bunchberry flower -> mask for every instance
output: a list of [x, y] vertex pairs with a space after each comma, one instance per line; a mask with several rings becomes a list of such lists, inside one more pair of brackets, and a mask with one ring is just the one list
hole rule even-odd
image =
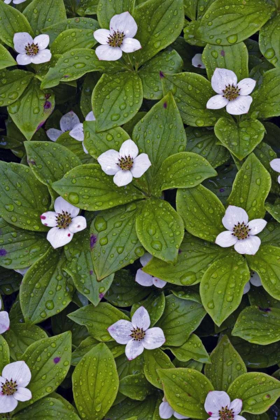
[[238, 414], [242, 411], [242, 399], [236, 399], [231, 402], [230, 398], [226, 392], [222, 391], [210, 391], [207, 396], [205, 402], [204, 406], [205, 410], [209, 416], [208, 420], [247, 420]]
[[17, 63], [20, 65], [27, 65], [31, 63], [35, 64], [39, 64], [47, 62], [51, 60], [52, 55], [50, 50], [46, 49], [49, 44], [50, 39], [49, 35], [45, 34], [39, 35], [33, 39], [29, 33], [25, 32], [20, 32], [15, 34], [13, 39], [15, 51], [19, 53], [16, 58]]
[[256, 272], [252, 271], [251, 272], [251, 277], [249, 281], [246, 284], [244, 288], [243, 293], [244, 294], [248, 293], [251, 287], [251, 284], [256, 287], [258, 287], [262, 286], [262, 284], [261, 280], [259, 276]]
[[195, 55], [192, 59], [192, 65], [197, 68], [205, 69], [206, 68], [203, 62], [202, 61], [202, 54], [198, 54], [200, 53], [196, 54]]
[[72, 239], [74, 234], [83, 230], [87, 227], [86, 219], [82, 216], [78, 216], [79, 212], [79, 209], [69, 203], [61, 197], [59, 197], [55, 200], [54, 207], [55, 212], [51, 211], [46, 212], [41, 215], [41, 221], [45, 226], [52, 227], [49, 231], [47, 235], [47, 239], [51, 244], [53, 248], [58, 248], [63, 246], [69, 243]]
[[131, 322], [126, 320], [119, 320], [108, 328], [108, 332], [115, 340], [118, 344], [126, 344], [125, 353], [129, 361], [130, 360], [134, 359], [142, 353], [144, 349], [151, 350], [161, 347], [165, 341], [165, 337], [162, 329], [158, 327], [149, 328], [150, 324], [150, 316], [146, 309], [142, 306], [136, 310], [132, 317]]
[[226, 211], [225, 215], [222, 220], [223, 225], [228, 230], [221, 233], [216, 237], [216, 244], [222, 247], [229, 247], [234, 245], [234, 249], [240, 254], [255, 255], [259, 248], [261, 243], [260, 237], [255, 236], [264, 229], [267, 223], [264, 219], [255, 219], [249, 222], [249, 218], [247, 212], [242, 208], [234, 206], [229, 206]]
[[[135, 281], [139, 284], [145, 287], [149, 287], [154, 285], [155, 287], [159, 288], [163, 288], [166, 284], [166, 282], [149, 274], [145, 273], [142, 269], [138, 269], [136, 275]], [[140, 259], [140, 261], [143, 267], [147, 265], [150, 260], [152, 259], [152, 255], [148, 254], [150, 253], [145, 253]]]
[[[26, 1], [27, 0], [13, 0], [13, 5], [14, 3], [15, 5], [20, 4]], [[12, 2], [12, 0], [4, 0], [4, 3], [9, 4]]]
[[169, 419], [173, 416], [177, 419], [188, 419], [188, 417], [182, 415], [174, 411], [165, 398], [163, 398], [163, 402], [160, 404], [159, 409], [159, 415], [161, 419]]
[[49, 139], [53, 141], [55, 141], [65, 132], [70, 131], [76, 126], [81, 123], [80, 122], [79, 117], [72, 111], [71, 111], [66, 114], [60, 119], [60, 130], [53, 128], [47, 130], [46, 133]]
[[[81, 141], [82, 143], [83, 149], [86, 154], [88, 154], [88, 152], [84, 145], [84, 132], [83, 123], [80, 123], [80, 121], [71, 129], [70, 133], [69, 133], [71, 137], [78, 141]], [[92, 111], [90, 111], [87, 115], [85, 119], [85, 121], [95, 121], [95, 117]]]
[[103, 171], [108, 175], [114, 175], [113, 181], [118, 187], [124, 186], [128, 184], [135, 178], [140, 178], [148, 169], [152, 165], [147, 154], [143, 153], [138, 156], [139, 151], [137, 146], [131, 139], [127, 139], [122, 145], [119, 152], [115, 150], [111, 149], [105, 152], [99, 156], [97, 160], [101, 166]]
[[110, 29], [99, 29], [94, 32], [94, 37], [101, 45], [96, 48], [96, 54], [99, 60], [111, 61], [115, 61], [121, 58], [123, 52], [127, 53], [131, 53], [142, 48], [139, 41], [133, 38], [137, 32], [138, 27], [134, 19], [128, 11], [120, 14], [113, 16], [110, 22]]
[[30, 267], [26, 267], [26, 268], [13, 270], [15, 271], [23, 276], [24, 276]]
[[[270, 163], [271, 168], [275, 171], [279, 173], [280, 173], [280, 160], [279, 158], [277, 159], [273, 159]], [[280, 185], [280, 174], [278, 178], [278, 182]]]
[[206, 106], [209, 109], [219, 109], [226, 107], [227, 113], [234, 115], [240, 115], [248, 113], [251, 104], [253, 99], [249, 95], [255, 87], [256, 81], [250, 78], [243, 79], [238, 84], [237, 77], [234, 72], [230, 70], [217, 68], [212, 76], [211, 83], [213, 90], [218, 94], [209, 99]]
[[[2, 311], [0, 313], [0, 334], [2, 334], [6, 332], [9, 329], [10, 325], [10, 321], [8, 312], [4, 311]], [[2, 304], [1, 298], [0, 300], [0, 310], [1, 310]]]

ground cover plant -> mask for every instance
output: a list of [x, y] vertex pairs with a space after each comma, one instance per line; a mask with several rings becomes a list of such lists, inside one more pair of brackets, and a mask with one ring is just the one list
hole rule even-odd
[[0, 418], [19, 420], [158, 420], [162, 419], [265, 420], [280, 418], [280, 346], [280, 126], [280, 1], [274, 0], [0, 0], [0, 365]]

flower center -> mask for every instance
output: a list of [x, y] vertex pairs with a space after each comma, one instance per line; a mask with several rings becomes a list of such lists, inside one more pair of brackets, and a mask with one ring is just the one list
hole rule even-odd
[[234, 420], [234, 415], [233, 410], [229, 409], [227, 405], [226, 407], [222, 407], [220, 411], [219, 412], [220, 420]]
[[63, 211], [61, 212], [63, 213], [59, 213], [56, 217], [57, 227], [60, 229], [66, 229], [70, 225], [72, 221], [72, 217], [71, 217], [70, 213]]
[[250, 230], [249, 225], [246, 225], [243, 221], [242, 223], [238, 222], [238, 224], [234, 225], [233, 231], [232, 235], [238, 238], [238, 240], [243, 240], [248, 238], [249, 237], [249, 233], [251, 229]]
[[109, 35], [107, 43], [112, 47], [120, 47], [122, 44], [125, 37], [125, 36], [124, 32], [116, 31], [114, 31], [113, 34], [111, 34]]
[[230, 84], [225, 87], [226, 88], [222, 91], [223, 93], [223, 97], [224, 97], [230, 101], [234, 100], [239, 96], [240, 88], [236, 87], [238, 86], [230, 85]]
[[6, 382], [4, 383], [2, 383], [2, 392], [1, 390], [2, 395], [5, 395], [10, 396], [14, 395], [17, 390], [18, 386], [17, 387], [17, 382], [12, 380], [12, 378], [10, 381], [6, 379]]
[[31, 57], [36, 56], [39, 52], [39, 48], [38, 44], [33, 44], [35, 43], [30, 44], [28, 43], [25, 47], [26, 55], [31, 56]]
[[132, 328], [130, 336], [134, 339], [132, 340], [139, 341], [140, 341], [144, 339], [145, 335], [145, 330], [144, 332], [143, 328], [138, 328], [138, 327], [136, 328]]
[[121, 169], [125, 171], [130, 170], [133, 166], [133, 158], [132, 158], [129, 156], [126, 156], [119, 158], [119, 163], [116, 164], [121, 168]]

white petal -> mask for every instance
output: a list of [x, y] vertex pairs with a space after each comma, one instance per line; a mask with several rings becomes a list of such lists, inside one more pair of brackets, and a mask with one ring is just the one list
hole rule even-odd
[[275, 171], [279, 173], [280, 173], [280, 160], [279, 158], [277, 159], [273, 159], [270, 163], [271, 168]]
[[68, 228], [71, 233], [76, 233], [83, 230], [87, 227], [87, 222], [84, 216], [78, 216], [74, 218], [73, 219], [71, 223]]
[[56, 141], [63, 133], [62, 131], [54, 128], [52, 128], [48, 130], [47, 129], [46, 133], [49, 139], [53, 141]]
[[10, 325], [10, 321], [8, 312], [4, 311], [0, 312], [0, 334], [2, 334], [6, 332], [9, 329]]
[[47, 235], [47, 239], [51, 244], [54, 249], [61, 247], [67, 244], [72, 240], [73, 236], [73, 234], [67, 229], [60, 229], [56, 227], [52, 227], [54, 228], [50, 229]]
[[138, 308], [133, 315], [131, 321], [134, 327], [137, 328], [141, 328], [145, 331], [149, 328], [150, 324], [150, 317], [148, 311], [142, 306]]
[[83, 123], [78, 123], [80, 124], [76, 124], [72, 130], [70, 131], [69, 135], [78, 141], [84, 141], [84, 134]]
[[9, 413], [13, 411], [17, 406], [18, 405], [18, 401], [12, 396], [9, 396], [0, 394], [0, 413]]
[[137, 341], [131, 340], [127, 343], [125, 350], [125, 353], [129, 361], [134, 359], [143, 353], [144, 349], [143, 345], [141, 341]]
[[139, 152], [137, 145], [130, 139], [129, 139], [125, 141], [121, 146], [119, 153], [121, 157], [130, 156], [131, 158], [135, 159]]
[[167, 282], [162, 280], [155, 277], [154, 276], [153, 281], [154, 286], [161, 289], [162, 288], [166, 285]]
[[199, 53], [195, 55], [192, 59], [192, 65], [197, 68], [200, 68], [205, 69], [205, 66], [203, 62], [202, 61], [202, 54], [199, 54]]
[[253, 286], [258, 287], [262, 286], [262, 284], [261, 280], [259, 276], [256, 272], [253, 272], [253, 275], [251, 275], [250, 282]]
[[205, 402], [204, 406], [205, 410], [208, 414], [210, 416], [214, 415], [215, 416], [219, 416], [219, 410], [223, 407], [229, 406], [230, 404], [230, 399], [227, 393], [223, 391], [210, 391], [207, 396]]
[[67, 212], [71, 215], [72, 218], [76, 217], [79, 213], [79, 208], [76, 207], [71, 204], [61, 197], [59, 197], [55, 200], [54, 207], [56, 213], [62, 213], [62, 211]]
[[0, 311], [2, 307], [2, 302], [1, 297], [0, 295]]
[[55, 212], [49, 211], [44, 213], [40, 216], [40, 217], [42, 224], [49, 227], [56, 227], [57, 225], [57, 213]]
[[93, 112], [94, 111], [90, 111], [87, 115], [85, 119], [87, 121], [95, 121], [96, 119]]
[[246, 420], [243, 416], [237, 415], [234, 420]]
[[32, 57], [31, 58], [31, 62], [35, 64], [40, 64], [48, 62], [51, 60], [52, 54], [50, 50], [48, 49], [43, 49], [45, 50], [40, 50], [38, 54], [36, 56]]
[[228, 247], [232, 246], [238, 241], [237, 237], [234, 236], [231, 231], [223, 231], [225, 232], [221, 232], [216, 238], [215, 243], [221, 247], [225, 248]]
[[150, 260], [152, 259], [152, 255], [148, 253], [146, 253], [140, 258], [140, 262], [143, 267], [147, 265]]
[[261, 242], [260, 238], [256, 236], [252, 236], [244, 240], [238, 240], [234, 247], [236, 251], [240, 254], [255, 255], [257, 252], [260, 246]]
[[212, 87], [215, 92], [219, 94], [222, 94], [225, 87], [229, 85], [233, 85], [236, 86], [237, 84], [237, 77], [233, 71], [225, 69], [217, 68], [216, 68], [212, 77], [211, 82]]
[[[6, 4], [10, 4], [12, 0], [4, 0], [5, 5]], [[25, 1], [26, 0], [24, 0], [24, 1]]]
[[142, 286], [147, 287], [151, 287], [153, 284], [153, 276], [150, 275], [142, 271], [142, 269], [138, 269], [136, 274], [135, 281]]
[[131, 171], [127, 171], [119, 170], [115, 175], [113, 179], [114, 183], [119, 187], [121, 187], [129, 184], [133, 179], [133, 177]]
[[126, 53], [131, 53], [138, 50], [142, 48], [140, 43], [137, 39], [131, 38], [125, 38], [120, 48], [121, 48], [122, 51]]
[[161, 419], [167, 419], [171, 418], [174, 412], [174, 411], [171, 407], [168, 402], [162, 402], [159, 407], [159, 415]]
[[79, 117], [72, 111], [70, 111], [61, 118], [60, 123], [60, 127], [62, 131], [62, 132], [71, 131], [76, 125], [80, 123]]
[[14, 34], [13, 43], [14, 41], [14, 48], [16, 52], [21, 53], [25, 53], [25, 47], [27, 44], [31, 44], [33, 43], [33, 39], [29, 33], [25, 32], [19, 32]]
[[25, 54], [24, 53], [22, 54], [17, 55], [16, 60], [19, 65], [29, 65], [31, 62], [31, 58]]
[[102, 170], [108, 175], [115, 175], [119, 170], [120, 172], [120, 167], [116, 164], [119, 160], [119, 154], [116, 150], [110, 149], [99, 156], [97, 160], [101, 166]]
[[5, 366], [2, 372], [2, 376], [7, 379], [10, 380], [16, 381], [18, 386], [22, 387], [26, 387], [29, 383], [31, 379], [31, 372], [27, 364], [23, 361], [18, 361], [9, 364]]
[[279, 185], [280, 183], [280, 176], [278, 176], [278, 180], [277, 178]]
[[250, 229], [250, 235], [256, 235], [262, 231], [265, 227], [267, 224], [267, 222], [263, 219], [254, 219], [248, 223], [248, 225]]
[[14, 270], [17, 272], [23, 276], [24, 276], [30, 267], [27, 267], [27, 268]]
[[232, 401], [230, 405], [230, 409], [233, 410], [235, 416], [239, 414], [241, 412], [242, 408], [242, 406], [243, 404], [241, 399], [236, 399]]
[[97, 47], [95, 51], [97, 56], [99, 60], [104, 61], [115, 61], [121, 58], [122, 56], [122, 52], [121, 48], [117, 47], [112, 47], [108, 45], [101, 45]]
[[13, 2], [15, 5], [20, 4], [26, 1], [27, 0], [14, 0]]
[[34, 44], [38, 44], [39, 49], [42, 50], [46, 49], [49, 44], [50, 40], [50, 39], [49, 35], [45, 34], [43, 34], [36, 36], [34, 39]]
[[206, 108], [209, 109], [220, 109], [226, 106], [228, 103], [229, 102], [228, 99], [227, 99], [221, 95], [216, 95], [212, 97], [207, 101]]
[[15, 399], [22, 402], [30, 400], [32, 398], [32, 394], [30, 390], [26, 388], [22, 387], [19, 387], [16, 393], [13, 395]]
[[126, 320], [119, 320], [108, 328], [108, 332], [117, 343], [122, 344], [127, 344], [130, 340], [131, 342], [131, 332], [133, 328], [133, 327], [132, 323]]
[[173, 414], [176, 419], [180, 419], [180, 420], [184, 419], [188, 419], [188, 417], [182, 415], [176, 412], [173, 413], [175, 414]]
[[243, 291], [243, 295], [248, 293], [251, 287], [250, 285], [250, 281], [248, 281], [245, 285]]
[[89, 154], [87, 149], [86, 148], [84, 144], [84, 142], [82, 142], [82, 144], [83, 150], [85, 154]]
[[150, 350], [155, 349], [160, 347], [164, 344], [166, 340], [162, 329], [158, 327], [153, 327], [155, 328], [148, 329], [145, 334], [144, 340], [142, 341], [144, 348]]
[[134, 159], [133, 167], [131, 168], [131, 172], [134, 178], [140, 178], [148, 169], [151, 165], [151, 163], [147, 154], [143, 153], [142, 153]]
[[233, 230], [234, 226], [239, 223], [242, 223], [247, 224], [249, 219], [247, 212], [242, 208], [240, 207], [229, 205], [222, 220], [222, 222], [225, 228], [229, 230]]
[[234, 100], [229, 102], [226, 108], [227, 112], [232, 115], [242, 115], [248, 113], [251, 104], [253, 100], [251, 96], [239, 96], [238, 98]]
[[248, 95], [253, 91], [256, 85], [256, 81], [250, 78], [247, 78], [242, 80], [238, 83], [238, 87], [240, 90], [240, 92], [239, 92], [241, 96]]
[[134, 19], [129, 12], [125, 12], [120, 14], [113, 16], [110, 22], [110, 30], [113, 31], [117, 31], [124, 32], [125, 36], [133, 38], [136, 35], [138, 27]]
[[95, 31], [94, 31], [93, 35], [97, 42], [103, 45], [107, 45], [109, 36], [110, 36], [110, 31], [106, 29], [99, 29]]

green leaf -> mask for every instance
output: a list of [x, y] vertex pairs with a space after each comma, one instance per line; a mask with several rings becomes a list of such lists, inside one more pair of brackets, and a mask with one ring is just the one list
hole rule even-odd
[[95, 346], [100, 343], [97, 340], [92, 337], [88, 336], [90, 337], [85, 338], [74, 351], [72, 354], [72, 358], [71, 365], [76, 366], [85, 355]]
[[147, 251], [154, 256], [167, 262], [176, 262], [179, 248], [184, 236], [184, 226], [181, 218], [168, 202], [158, 199], [151, 198], [146, 200], [136, 218], [136, 227], [137, 235], [142, 244]]
[[10, 363], [10, 353], [8, 344], [2, 335], [0, 335], [0, 370], [2, 373], [3, 368], [8, 364]]
[[8, 67], [15, 66], [17, 63], [7, 49], [2, 45], [0, 45], [0, 70]]
[[0, 172], [1, 176], [0, 191], [1, 202], [0, 207], [0, 214], [7, 222], [24, 229], [34, 231], [47, 231], [46, 227], [41, 224], [40, 215], [48, 210], [50, 201], [49, 196], [48, 189], [37, 180], [30, 169], [23, 165], [12, 163], [0, 162]]
[[252, 343], [263, 345], [267, 345], [276, 342], [280, 340], [280, 309], [276, 308], [263, 308], [255, 307], [251, 306], [244, 309], [240, 314], [233, 329], [232, 334], [233, 335], [241, 338]]
[[250, 119], [244, 120], [238, 123], [237, 124], [233, 118], [220, 118], [216, 124], [214, 130], [217, 137], [226, 148], [236, 157], [241, 160], [248, 156], [262, 140], [264, 136], [265, 132], [265, 128], [261, 122], [254, 119]]
[[205, 309], [219, 327], [228, 316], [237, 309], [242, 299], [244, 287], [250, 278], [250, 273], [246, 261], [243, 256], [233, 251], [225, 257], [214, 262], [205, 273], [200, 284], [200, 293], [203, 305]]
[[94, 18], [78, 17], [74, 17], [69, 19], [68, 19], [52, 25], [48, 26], [42, 30], [43, 33], [47, 33], [50, 37], [50, 43], [52, 44], [55, 39], [64, 31], [68, 29], [75, 29], [73, 30], [80, 29], [90, 29], [93, 31], [99, 28], [99, 24], [98, 24], [97, 20], [93, 19]]
[[148, 298], [144, 300], [133, 305], [131, 311], [131, 315], [133, 315], [138, 308], [142, 306], [148, 311], [150, 318], [151, 322], [151, 326], [154, 326], [159, 320], [162, 316], [164, 312], [165, 308], [165, 296], [163, 292], [158, 290], [153, 290], [155, 291], [150, 292]]
[[119, 404], [114, 405], [108, 413], [105, 419], [108, 420], [152, 420], [155, 409], [156, 409], [157, 399], [154, 395], [150, 395], [152, 396], [147, 397], [145, 401], [142, 402], [133, 400], [127, 398]]
[[193, 235], [205, 240], [212, 242], [214, 242], [218, 234], [224, 229], [221, 221], [225, 211], [224, 207], [216, 195], [202, 185], [198, 185], [197, 187], [178, 190], [177, 195], [176, 204], [178, 213], [180, 214], [184, 221], [186, 230]]
[[67, 19], [66, 12], [63, 0], [44, 0], [43, 2], [40, 0], [33, 0], [25, 9], [23, 13], [29, 22], [36, 35], [40, 34], [42, 29], [59, 22], [63, 21]]
[[151, 384], [157, 388], [162, 389], [162, 385], [157, 369], [169, 369], [174, 367], [173, 363], [171, 362], [169, 357], [160, 349], [154, 349], [156, 350], [144, 351], [144, 372], [147, 379]]
[[163, 384], [164, 393], [168, 402], [175, 411], [185, 416], [200, 419], [206, 419], [206, 414], [204, 407], [205, 400], [208, 392], [213, 390], [213, 387], [210, 381], [201, 373], [193, 369], [176, 368], [172, 369], [160, 370], [158, 372]]
[[75, 206], [85, 210], [94, 211], [102, 210], [118, 206], [142, 198], [142, 194], [135, 189], [132, 184], [123, 188], [120, 188], [115, 185], [112, 178], [103, 172], [99, 164], [84, 164], [73, 169], [66, 173], [62, 179], [53, 183], [52, 186], [55, 191], [65, 199]]
[[92, 48], [96, 42], [93, 36], [92, 29], [67, 29], [60, 34], [55, 40], [51, 46], [52, 54], [63, 54], [74, 49], [85, 48]]
[[1, 277], [0, 284], [0, 294], [10, 295], [18, 290], [23, 276], [13, 270], [9, 270], [0, 266], [0, 279]]
[[139, 110], [142, 104], [143, 96], [143, 91], [141, 79], [136, 73], [128, 72], [123, 72], [121, 73], [111, 75], [107, 74], [103, 74], [94, 89], [92, 97], [92, 101], [93, 111], [96, 118], [96, 127], [97, 131], [102, 131], [119, 126], [129, 121]]
[[83, 164], [94, 163], [94, 161], [92, 157], [84, 152], [82, 142], [76, 140], [70, 136], [69, 132], [65, 132], [56, 140], [56, 144], [60, 144], [68, 149], [78, 157]]
[[12, 360], [17, 360], [21, 359], [23, 354], [30, 345], [37, 341], [48, 337], [44, 330], [37, 326], [24, 323], [19, 323], [11, 322], [10, 328], [5, 334], [5, 338], [10, 348], [10, 352]]
[[280, 69], [276, 68], [265, 72], [263, 76], [262, 82], [259, 88], [252, 93], [253, 101], [249, 112], [252, 118], [268, 118], [280, 115]]
[[62, 311], [71, 301], [73, 292], [73, 288], [69, 280], [69, 276], [65, 274], [63, 270], [66, 259], [59, 251], [50, 248], [43, 257], [38, 260], [27, 272], [23, 279], [20, 291], [20, 298], [21, 306], [24, 317], [27, 322], [38, 323]]
[[278, 222], [280, 222], [280, 203], [276, 203], [274, 204], [267, 202], [265, 203], [265, 207], [269, 214]]
[[146, 398], [148, 394], [150, 394], [153, 389], [153, 388], [150, 384], [145, 377], [143, 373], [137, 373], [139, 374], [135, 374], [129, 375], [121, 379], [120, 383], [119, 392], [124, 395], [130, 398], [135, 400], [142, 401]]
[[22, 32], [29, 32], [32, 36], [32, 30], [30, 25], [28, 21], [23, 14], [16, 9], [0, 1], [0, 21], [3, 22], [0, 27], [0, 40], [8, 46], [13, 48], [14, 46], [13, 38], [15, 33]]
[[[193, 360], [203, 363], [211, 363], [209, 356], [202, 342], [198, 336], [193, 333], [186, 342], [182, 346], [178, 347], [170, 347], [171, 351], [177, 359], [183, 362], [186, 362], [192, 359]], [[216, 389], [221, 389], [220, 387]]]
[[252, 344], [248, 342], [237, 337], [232, 337], [231, 339], [233, 344], [235, 348], [239, 353], [244, 361], [247, 367], [251, 369], [257, 369], [266, 368], [277, 364], [280, 358], [280, 354], [279, 343], [275, 343], [268, 345], [262, 345]]
[[270, 17], [275, 8], [265, 0], [261, 0], [256, 3], [254, 0], [247, 0], [245, 6], [243, 0], [239, 0], [228, 2], [228, 0], [216, 0], [209, 8], [202, 18], [200, 24], [198, 31], [199, 34], [203, 40], [211, 44], [226, 45], [231, 45], [244, 40], [252, 35], [262, 27]]
[[199, 27], [200, 21], [193, 21], [191, 22], [186, 22], [186, 26], [184, 28], [184, 38], [187, 43], [193, 46], [202, 47], [206, 46], [206, 42], [202, 40], [198, 33], [198, 29]]
[[99, 23], [102, 28], [108, 29], [110, 25], [110, 21], [112, 17], [118, 14], [120, 14], [124, 12], [130, 12], [130, 14], [134, 14], [133, 13], [135, 2], [135, 0], [112, 0], [110, 1], [102, 0], [98, 2], [97, 12], [97, 16]]
[[264, 373], [249, 372], [242, 375], [233, 381], [228, 389], [228, 393], [231, 399], [232, 400], [236, 398], [242, 399], [243, 407], [242, 405], [242, 410], [253, 414], [261, 414], [268, 410], [268, 408], [276, 402], [280, 395], [280, 382], [274, 378]]
[[231, 343], [226, 335], [221, 339], [216, 347], [211, 354], [211, 364], [205, 366], [205, 374], [211, 382], [216, 390], [227, 391], [231, 383], [232, 382], [241, 375], [247, 372], [246, 367], [242, 359]]
[[280, 34], [279, 30], [280, 24], [280, 16], [278, 13], [274, 18], [268, 21], [261, 29], [259, 35], [259, 45], [261, 52], [268, 61], [276, 67], [279, 67], [280, 63], [280, 47], [279, 40]]
[[163, 329], [166, 340], [165, 345], [168, 346], [175, 346], [177, 347], [182, 345], [186, 342], [193, 331], [199, 326], [205, 315], [205, 311], [201, 304], [199, 303], [178, 298], [173, 295], [166, 296], [166, 304], [164, 313], [157, 325]]
[[109, 409], [110, 409], [116, 397], [118, 391], [119, 381], [115, 362], [112, 354], [105, 344], [100, 343], [84, 356], [75, 369], [73, 376], [73, 389], [75, 404], [82, 419], [90, 420], [94, 417], [95, 420], [102, 420]]
[[207, 44], [203, 51], [202, 60], [205, 65], [207, 73], [208, 79], [210, 80], [216, 68], [222, 68], [226, 69], [231, 70], [237, 75], [238, 81], [248, 77], [249, 73], [248, 66], [248, 51], [246, 45], [242, 42], [237, 44], [228, 46], [223, 46]]
[[242, 207], [248, 214], [250, 219], [262, 218], [265, 214], [265, 205], [264, 207], [265, 200], [269, 193], [271, 185], [271, 180], [270, 175], [253, 153], [251, 153], [238, 172], [233, 184], [232, 191], [228, 199], [228, 204]]
[[7, 106], [15, 102], [23, 93], [33, 78], [33, 73], [20, 70], [11, 70], [13, 71], [6, 70], [2, 70], [0, 73], [0, 106]]

